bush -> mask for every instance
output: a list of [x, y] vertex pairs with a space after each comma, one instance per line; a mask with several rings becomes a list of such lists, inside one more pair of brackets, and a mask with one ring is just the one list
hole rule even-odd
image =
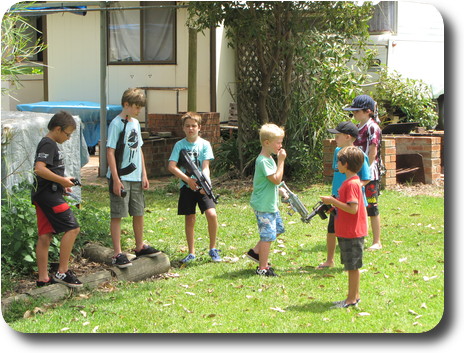
[[[1, 241], [2, 251], [2, 268], [13, 275], [18, 274], [24, 274], [32, 272], [36, 265], [36, 260], [35, 247], [37, 239], [37, 226], [35, 209], [31, 202], [30, 191], [30, 185], [26, 183], [14, 187], [11, 192], [6, 192], [6, 198], [2, 200], [1, 211], [2, 233]], [[58, 239], [54, 238], [50, 247], [49, 257], [51, 261], [59, 259], [59, 250]]]
[[[435, 109], [435, 104], [433, 100], [431, 88], [421, 80], [416, 80], [402, 77], [397, 71], [390, 71], [386, 68], [382, 68], [379, 77], [379, 83], [376, 87], [372, 95], [378, 103], [379, 115], [383, 125], [393, 122], [418, 122], [420, 126], [427, 128], [434, 128], [438, 121], [438, 115]], [[399, 116], [399, 121], [393, 121], [393, 116]]]
[[[37, 238], [37, 228], [35, 206], [31, 203], [30, 192], [31, 187], [27, 182], [15, 187], [2, 198], [1, 212], [2, 232], [1, 242], [2, 250], [2, 275], [5, 271], [11, 276], [23, 274], [30, 274], [36, 270], [36, 256], [35, 249]], [[111, 237], [108, 236], [109, 231], [110, 217], [109, 212], [89, 205], [81, 209], [72, 206], [73, 211], [81, 227], [81, 232], [77, 238], [74, 247], [74, 252], [78, 253], [87, 242], [97, 242], [107, 245], [111, 245]], [[53, 237], [49, 252], [49, 263], [59, 261], [59, 250], [61, 235]]]

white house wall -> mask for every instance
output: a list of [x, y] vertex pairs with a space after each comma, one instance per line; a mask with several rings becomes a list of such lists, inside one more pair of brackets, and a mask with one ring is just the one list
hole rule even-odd
[[[48, 84], [49, 101], [77, 100], [98, 102], [100, 98], [100, 13], [96, 11], [83, 16], [68, 13], [48, 16], [47, 23], [49, 69]], [[107, 65], [107, 95], [108, 104], [119, 104], [123, 91], [129, 87], [187, 87], [188, 81], [187, 75], [188, 61], [188, 30], [185, 25], [187, 13], [185, 9], [177, 9], [177, 65]], [[205, 31], [204, 36], [201, 32], [198, 36], [197, 81], [197, 111], [210, 111], [210, 54], [209, 31]], [[155, 91], [148, 91], [148, 113], [176, 113], [176, 92]], [[187, 108], [187, 91], [179, 93], [179, 110], [184, 112]]]
[[442, 17], [439, 12], [433, 5], [414, 1], [398, 1], [398, 26], [396, 34], [389, 34], [375, 35], [371, 36], [373, 42], [377, 46], [379, 54], [378, 57], [383, 64], [387, 65], [390, 69], [395, 70], [405, 77], [413, 79], [419, 79], [429, 84], [432, 88], [435, 98], [441, 92], [443, 92], [444, 84], [444, 26]]

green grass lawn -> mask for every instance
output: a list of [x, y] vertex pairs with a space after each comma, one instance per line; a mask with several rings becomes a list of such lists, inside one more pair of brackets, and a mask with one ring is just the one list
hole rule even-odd
[[[234, 190], [219, 189], [218, 193], [222, 194], [218, 207], [219, 223], [218, 248], [222, 250], [223, 263], [211, 263], [208, 254], [207, 224], [204, 216], [197, 215], [196, 235], [197, 261], [182, 268], [177, 263], [187, 252], [182, 216], [177, 216], [177, 194], [159, 190], [146, 193], [145, 237], [147, 242], [166, 253], [173, 265], [169, 273], [161, 278], [135, 283], [115, 283], [101, 290], [78, 295], [52, 306], [40, 305], [44, 312], [9, 322], [12, 328], [20, 332], [57, 333], [85, 333], [89, 332], [108, 333], [156, 332], [163, 333], [207, 333], [212, 332], [237, 333], [418, 333], [432, 330], [441, 320], [444, 308], [444, 201], [442, 197], [426, 196], [412, 196], [396, 191], [384, 191], [381, 196], [382, 240], [384, 249], [374, 252], [365, 252], [361, 278], [361, 302], [356, 309], [331, 309], [332, 302], [345, 299], [347, 290], [347, 276], [339, 262], [338, 248], [336, 267], [325, 271], [315, 270], [316, 266], [325, 260], [325, 241], [327, 222], [315, 217], [310, 224], [301, 223], [298, 214], [290, 216], [283, 210], [286, 233], [272, 245], [270, 261], [279, 277], [263, 278], [253, 274], [257, 265], [242, 255], [259, 240], [254, 214], [248, 204], [250, 195], [250, 189]], [[84, 206], [90, 204], [109, 210], [106, 188], [83, 187]], [[295, 190], [308, 209], [318, 201], [318, 195], [330, 194], [329, 186], [318, 186]], [[125, 249], [134, 247], [130, 219], [123, 222]], [[370, 235], [365, 241], [368, 247], [372, 240]]]

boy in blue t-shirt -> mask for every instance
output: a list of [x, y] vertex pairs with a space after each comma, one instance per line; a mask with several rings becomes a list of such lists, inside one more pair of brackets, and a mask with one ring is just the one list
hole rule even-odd
[[[284, 162], [286, 158], [286, 151], [282, 148], [282, 144], [285, 133], [283, 129], [274, 124], [264, 124], [259, 131], [260, 140], [262, 148], [261, 152], [257, 158], [255, 164], [255, 171], [253, 181], [253, 191], [251, 197], [250, 204], [255, 213], [257, 220], [260, 239], [254, 248], [250, 249], [246, 255], [251, 259], [260, 263], [256, 270], [256, 275], [267, 276], [277, 276], [274, 271], [269, 265], [268, 260], [271, 244], [275, 241], [277, 236], [285, 231], [278, 207], [279, 203], [279, 190], [278, 185], [282, 182], [284, 167]], [[277, 165], [272, 156], [274, 153], [277, 157]]]
[[[346, 179], [346, 175], [338, 171], [338, 152], [344, 147], [352, 146], [358, 135], [358, 129], [352, 122], [346, 121], [338, 124], [335, 129], [328, 129], [327, 131], [334, 134], [337, 145], [337, 147], [334, 152], [333, 165], [334, 173], [332, 183], [332, 194], [335, 198], [339, 196], [339, 188]], [[330, 215], [327, 231], [327, 238], [326, 242], [327, 248], [327, 260], [315, 268], [317, 269], [326, 269], [334, 266], [334, 260], [336, 244], [336, 240], [334, 224], [334, 217], [332, 213]], [[359, 177], [363, 186], [363, 191], [364, 205], [367, 205], [367, 202], [364, 191], [364, 187], [370, 180], [370, 171], [368, 158], [365, 154], [364, 162], [358, 174]]]
[[[123, 108], [121, 113], [112, 120], [108, 129], [107, 152], [108, 169], [107, 176], [109, 183], [111, 218], [110, 230], [114, 249], [113, 264], [120, 268], [124, 268], [132, 265], [121, 249], [121, 219], [129, 215], [133, 216], [133, 228], [136, 246], [134, 254], [138, 257], [144, 256], [152, 257], [161, 252], [143, 243], [144, 211], [145, 204], [143, 190], [147, 190], [149, 186], [142, 149], [143, 142], [139, 122], [136, 118], [145, 104], [145, 96], [142, 90], [134, 88], [129, 88], [123, 94], [121, 102]], [[118, 146], [118, 141], [124, 132], [122, 144]]]
[[199, 136], [201, 125], [201, 117], [198, 113], [188, 112], [181, 117], [181, 120], [183, 129], [186, 137], [176, 143], [170, 156], [168, 168], [170, 172], [180, 179], [180, 194], [178, 204], [178, 215], [185, 215], [185, 230], [187, 241], [189, 254], [180, 261], [183, 263], [188, 263], [196, 258], [195, 251], [194, 232], [194, 228], [196, 220], [196, 206], [199, 206], [201, 213], [205, 213], [208, 225], [209, 239], [209, 255], [214, 262], [218, 262], [222, 261], [219, 252], [220, 250], [216, 249], [216, 242], [218, 227], [217, 215], [214, 201], [205, 194], [204, 190], [200, 190], [196, 179], [185, 174], [185, 170], [182, 166], [178, 165], [181, 150], [187, 150], [190, 158], [194, 162], [205, 178], [210, 179], [210, 161], [214, 159], [213, 151], [210, 143]]

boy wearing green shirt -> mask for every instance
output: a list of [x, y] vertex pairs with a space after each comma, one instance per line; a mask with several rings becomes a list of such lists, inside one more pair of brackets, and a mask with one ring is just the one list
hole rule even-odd
[[[284, 163], [286, 156], [286, 151], [282, 148], [282, 144], [285, 133], [283, 129], [274, 124], [266, 124], [261, 127], [259, 132], [262, 149], [260, 154], [257, 158], [255, 164], [255, 170], [253, 182], [253, 189], [250, 204], [254, 211], [257, 219], [260, 236], [260, 239], [254, 248], [248, 251], [247, 256], [251, 259], [260, 263], [256, 270], [256, 275], [269, 276], [277, 276], [269, 265], [268, 260], [271, 243], [276, 240], [277, 236], [285, 231], [281, 217], [278, 208], [278, 198], [279, 194], [278, 185], [282, 182], [284, 167]], [[272, 153], [277, 156], [277, 165], [272, 157]]]

